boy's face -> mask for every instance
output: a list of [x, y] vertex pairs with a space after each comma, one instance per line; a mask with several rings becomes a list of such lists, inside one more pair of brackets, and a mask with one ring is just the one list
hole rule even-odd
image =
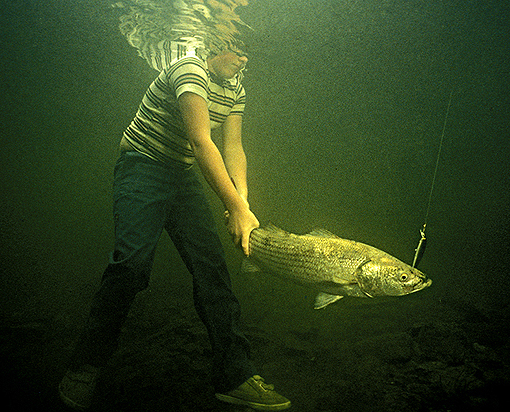
[[246, 55], [229, 50], [224, 50], [224, 51], [208, 60], [208, 66], [212, 73], [224, 80], [232, 78], [244, 68], [248, 60]]

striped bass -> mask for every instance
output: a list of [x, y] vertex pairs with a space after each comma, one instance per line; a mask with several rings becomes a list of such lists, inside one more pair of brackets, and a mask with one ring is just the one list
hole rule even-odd
[[258, 228], [252, 231], [250, 237], [250, 252], [244, 270], [252, 271], [259, 270], [275, 274], [284, 279], [316, 289], [319, 293], [315, 302], [315, 309], [321, 309], [345, 296], [364, 297], [387, 296], [399, 296], [416, 292], [430, 286], [432, 282], [419, 270], [374, 247], [351, 240], [343, 239], [324, 229], [315, 230], [305, 235], [298, 235], [287, 232], [272, 225], [262, 228]]

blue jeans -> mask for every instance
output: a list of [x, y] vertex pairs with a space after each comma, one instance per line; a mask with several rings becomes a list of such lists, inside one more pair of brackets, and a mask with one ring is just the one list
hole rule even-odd
[[115, 350], [120, 331], [136, 294], [148, 286], [156, 247], [163, 229], [167, 231], [193, 277], [193, 294], [195, 307], [208, 332], [213, 351], [213, 381], [216, 386], [216, 391], [225, 392], [233, 389], [256, 373], [249, 357], [249, 345], [239, 326], [240, 305], [232, 290], [223, 250], [213, 217], [199, 181], [194, 171], [170, 167], [135, 152], [126, 152], [121, 154], [115, 168], [114, 193], [115, 245], [108, 266], [104, 272], [100, 288], [94, 298], [88, 320], [74, 353], [71, 368], [87, 363], [97, 366], [103, 366]]

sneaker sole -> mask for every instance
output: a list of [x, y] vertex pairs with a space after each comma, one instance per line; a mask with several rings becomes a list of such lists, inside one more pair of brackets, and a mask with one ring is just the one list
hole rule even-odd
[[291, 403], [290, 401], [280, 404], [275, 404], [271, 405], [258, 403], [249, 401], [223, 394], [217, 393], [216, 392], [215, 397], [219, 400], [228, 403], [237, 405], [241, 405], [250, 407], [253, 409], [263, 411], [277, 411], [284, 410], [290, 407]]
[[75, 410], [82, 411], [83, 411], [87, 410], [89, 406], [84, 405], [77, 403], [66, 396], [64, 394], [62, 390], [60, 384], [59, 387], [59, 395], [62, 402], [69, 407]]

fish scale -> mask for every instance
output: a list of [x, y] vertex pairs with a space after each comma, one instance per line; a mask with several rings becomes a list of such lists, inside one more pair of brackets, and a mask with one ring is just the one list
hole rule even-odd
[[412, 293], [429, 286], [432, 282], [424, 274], [377, 248], [351, 240], [343, 239], [327, 231], [320, 229], [305, 235], [298, 235], [287, 232], [273, 225], [253, 230], [250, 237], [250, 254], [249, 261], [251, 270], [262, 270], [267, 273], [276, 275], [287, 280], [316, 289], [319, 293], [314, 307], [322, 308], [344, 296], [369, 297], [387, 295], [397, 296]]

